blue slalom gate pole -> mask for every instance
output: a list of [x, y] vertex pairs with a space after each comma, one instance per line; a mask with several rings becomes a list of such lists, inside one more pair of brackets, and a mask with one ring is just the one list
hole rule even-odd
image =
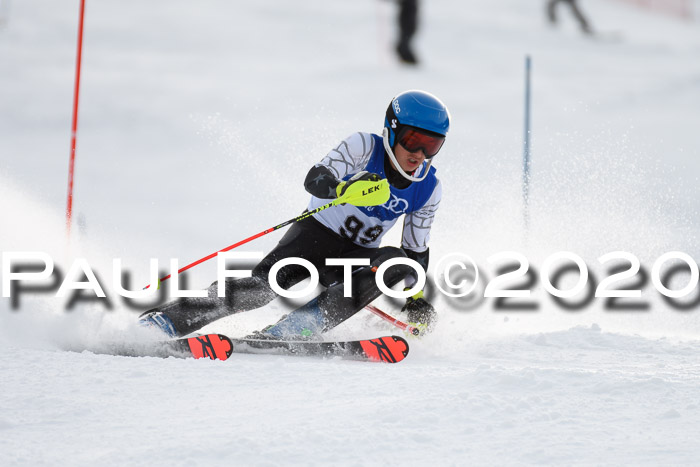
[[522, 189], [524, 212], [523, 210], [525, 234], [527, 238], [529, 228], [529, 194], [530, 172], [530, 162], [531, 158], [530, 145], [530, 138], [531, 132], [530, 125], [531, 103], [531, 59], [528, 54], [525, 58], [525, 102], [524, 125], [524, 139], [523, 162], [523, 170]]

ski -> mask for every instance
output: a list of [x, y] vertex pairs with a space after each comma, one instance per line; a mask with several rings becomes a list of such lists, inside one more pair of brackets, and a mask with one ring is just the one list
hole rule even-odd
[[377, 362], [396, 363], [401, 361], [408, 355], [409, 349], [408, 342], [400, 336], [385, 336], [377, 338], [361, 340], [316, 342], [312, 341], [295, 341], [252, 339], [231, 339], [233, 346], [233, 352], [274, 355], [313, 356], [322, 357], [340, 357], [344, 359]]
[[185, 338], [181, 338], [172, 340], [130, 345], [126, 348], [111, 348], [109, 353], [126, 356], [145, 356], [165, 358], [170, 357], [221, 360], [226, 360], [234, 353], [321, 357], [325, 358], [338, 357], [345, 359], [375, 362], [398, 363], [408, 356], [409, 348], [408, 343], [404, 338], [397, 336], [386, 336], [370, 339], [346, 341], [295, 341], [256, 339], [232, 339], [220, 334], [207, 334]]
[[197, 336], [184, 339], [180, 339], [177, 341], [182, 347], [190, 352], [195, 359], [204, 358], [208, 358], [214, 360], [225, 360], [229, 358], [233, 350], [233, 346], [231, 340], [226, 336], [218, 334], [206, 334], [208, 335]]

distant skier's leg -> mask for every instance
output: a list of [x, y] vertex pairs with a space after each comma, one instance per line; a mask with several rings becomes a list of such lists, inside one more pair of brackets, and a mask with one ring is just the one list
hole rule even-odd
[[546, 8], [547, 12], [547, 16], [551, 24], [556, 24], [557, 20], [556, 9], [557, 2], [558, 4], [560, 0], [548, 0]]
[[[333, 285], [309, 302], [286, 316], [282, 320], [251, 337], [274, 339], [286, 339], [305, 338], [320, 334], [331, 329], [349, 318], [381, 295], [381, 291], [376, 284], [376, 273], [374, 269], [388, 259], [399, 257], [406, 257], [405, 253], [400, 249], [392, 247], [386, 247], [373, 250], [371, 266], [359, 268], [352, 277], [351, 297], [344, 297], [344, 284], [340, 282]], [[395, 265], [388, 269], [384, 275], [384, 282], [388, 287], [392, 287], [404, 279], [414, 270], [410, 267], [405, 265]]]
[[587, 19], [583, 14], [575, 0], [571, 0], [569, 3], [573, 13], [579, 24], [583, 33], [588, 34], [592, 34], [592, 30], [589, 23]]
[[418, 0], [399, 0], [399, 40], [396, 47], [397, 52], [402, 62], [409, 64], [417, 64], [418, 61], [411, 46], [412, 40], [416, 32], [418, 24]]

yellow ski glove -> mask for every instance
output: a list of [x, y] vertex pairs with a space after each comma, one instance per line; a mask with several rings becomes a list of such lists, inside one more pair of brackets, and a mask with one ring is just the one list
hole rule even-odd
[[378, 174], [362, 171], [355, 175], [347, 181], [340, 183], [336, 188], [338, 199], [341, 203], [346, 203], [358, 206], [375, 206], [384, 204], [390, 199], [390, 189], [388, 180], [380, 178]]

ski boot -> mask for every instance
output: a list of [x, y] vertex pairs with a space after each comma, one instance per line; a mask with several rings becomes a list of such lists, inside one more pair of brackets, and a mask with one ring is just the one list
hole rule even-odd
[[318, 300], [314, 299], [308, 303], [288, 314], [283, 316], [278, 322], [265, 328], [261, 331], [257, 331], [245, 337], [245, 339], [268, 340], [285, 340], [289, 341], [304, 340], [313, 340], [323, 332], [325, 325], [325, 314], [318, 305]]

